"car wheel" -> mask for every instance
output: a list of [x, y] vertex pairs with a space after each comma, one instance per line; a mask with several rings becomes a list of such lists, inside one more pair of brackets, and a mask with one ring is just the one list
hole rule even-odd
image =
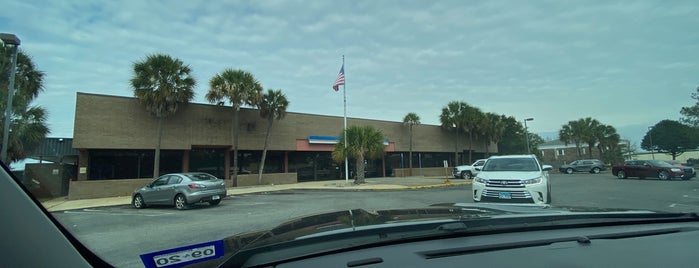
[[567, 168], [565, 171], [565, 173], [570, 174], [574, 173], [573, 172], [573, 169], [571, 168]]
[[595, 167], [590, 171], [595, 174], [601, 173], [600, 172], [600, 168], [596, 167]]
[[617, 177], [617, 178], [622, 179], [626, 179], [627, 177], [626, 173], [624, 172], [626, 171], [621, 170], [619, 172], [618, 170]]
[[470, 171], [462, 171], [461, 174], [461, 178], [464, 179], [472, 179], [472, 175]]
[[185, 198], [184, 195], [180, 194], [179, 194], [175, 196], [175, 206], [178, 210], [182, 210], [187, 208], [187, 203]]
[[221, 199], [217, 199], [219, 200], [215, 200], [209, 201], [209, 203], [211, 206], [215, 206], [221, 203]]
[[664, 171], [660, 171], [658, 174], [658, 178], [661, 180], [668, 180], [669, 178], [669, 176], [668, 172]]
[[144, 201], [142, 196], [140, 194], [136, 194], [138, 195], [135, 195], [132, 201], [133, 206], [137, 209], [141, 209], [146, 207], [146, 205]]

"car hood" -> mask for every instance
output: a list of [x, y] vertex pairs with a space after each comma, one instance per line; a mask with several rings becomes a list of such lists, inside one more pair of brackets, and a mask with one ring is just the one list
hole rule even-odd
[[485, 172], [481, 171], [477, 176], [483, 179], [529, 179], [536, 178], [542, 176], [542, 172], [538, 171], [489, 171]]
[[245, 249], [303, 239], [347, 233], [358, 232], [379, 228], [409, 226], [414, 224], [433, 223], [448, 223], [458, 221], [464, 221], [485, 219], [516, 218], [527, 216], [595, 215], [609, 213], [647, 213], [651, 214], [657, 212], [643, 210], [608, 209], [577, 207], [552, 207], [548, 205], [522, 204], [454, 203], [445, 203], [422, 208], [375, 210], [353, 209], [312, 215], [291, 220], [271, 229], [235, 235], [224, 239], [225, 252], [230, 253]]

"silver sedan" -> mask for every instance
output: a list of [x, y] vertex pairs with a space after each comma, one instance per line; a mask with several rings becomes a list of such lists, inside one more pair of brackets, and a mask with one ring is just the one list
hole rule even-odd
[[163, 175], [147, 185], [139, 189], [135, 190], [132, 196], [132, 204], [136, 209], [144, 208], [148, 205], [173, 205], [178, 209], [186, 209], [189, 204], [204, 202], [208, 202], [212, 206], [218, 205], [226, 195], [226, 190], [224, 181], [213, 176], [207, 173], [195, 172], [189, 173], [176, 173]]

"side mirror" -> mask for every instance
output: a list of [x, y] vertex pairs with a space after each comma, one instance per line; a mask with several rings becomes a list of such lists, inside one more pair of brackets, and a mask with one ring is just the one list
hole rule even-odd
[[473, 168], [477, 171], [481, 171], [481, 169], [482, 168], [478, 167]]
[[549, 171], [553, 169], [554, 168], [550, 165], [543, 165], [542, 168], [543, 171]]

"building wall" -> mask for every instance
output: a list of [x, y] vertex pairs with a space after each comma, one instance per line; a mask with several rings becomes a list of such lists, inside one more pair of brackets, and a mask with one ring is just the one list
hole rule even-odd
[[[145, 108], [134, 98], [77, 93], [73, 147], [80, 149], [154, 149], [157, 141], [157, 119], [146, 112]], [[176, 114], [165, 119], [163, 123], [163, 132], [162, 149], [189, 149], [193, 146], [230, 146], [232, 142], [231, 137], [232, 111], [231, 107], [202, 104], [187, 104], [181, 106]], [[295, 151], [297, 139], [304, 139], [311, 135], [337, 136], [341, 134], [343, 122], [342, 117], [293, 113], [288, 113], [285, 118], [274, 123], [270, 139], [269, 150]], [[446, 131], [435, 125], [419, 125], [413, 127], [413, 150], [429, 152], [454, 152], [454, 134]], [[239, 145], [241, 150], [259, 150], [263, 147], [266, 123], [255, 109], [242, 109], [240, 115], [240, 126], [241, 132]], [[371, 125], [382, 131], [388, 140], [395, 144], [395, 151], [409, 151], [409, 130], [400, 122], [383, 121], [364, 119], [348, 118], [348, 125]], [[459, 143], [462, 150], [468, 150], [468, 137], [462, 132]], [[485, 150], [482, 142], [475, 140], [472, 149], [481, 152]], [[491, 145], [489, 149], [496, 152], [497, 146]]]

